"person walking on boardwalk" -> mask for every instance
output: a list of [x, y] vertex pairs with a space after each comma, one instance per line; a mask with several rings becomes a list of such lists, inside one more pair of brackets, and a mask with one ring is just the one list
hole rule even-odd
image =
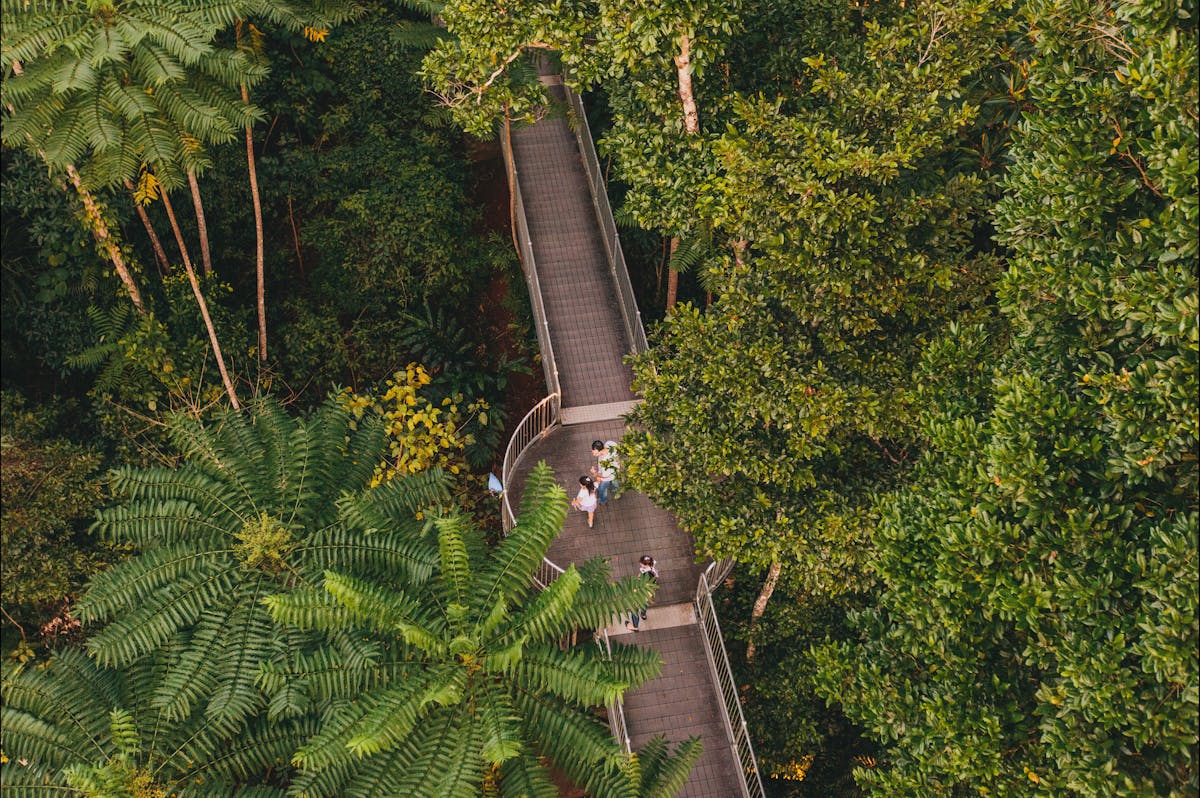
[[598, 501], [601, 506], [614, 496], [614, 492], [619, 486], [616, 476], [619, 463], [616, 451], [616, 443], [610, 440], [608, 441], [594, 440], [591, 447], [593, 456], [597, 459], [597, 465], [592, 468], [592, 474], [597, 479]]
[[[655, 559], [649, 555], [643, 555], [639, 560], [639, 576], [650, 579], [652, 583], [657, 584], [659, 576]], [[645, 606], [638, 611], [631, 612], [629, 620], [625, 622], [626, 628], [635, 632], [639, 631], [640, 620], [647, 620], [647, 607]]]
[[580, 489], [570, 505], [576, 509], [587, 513], [588, 520], [587, 525], [592, 529], [594, 522], [594, 513], [598, 504], [598, 491], [594, 481], [590, 476], [584, 475], [579, 478]]

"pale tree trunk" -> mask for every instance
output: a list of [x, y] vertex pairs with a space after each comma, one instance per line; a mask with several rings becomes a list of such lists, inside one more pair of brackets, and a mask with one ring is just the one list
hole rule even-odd
[[519, 244], [517, 228], [515, 222], [515, 202], [516, 192], [514, 187], [515, 181], [515, 165], [512, 151], [511, 124], [507, 105], [505, 106], [504, 127], [505, 142], [507, 146], [504, 157], [509, 194], [510, 230], [515, 250], [520, 260], [521, 250]]
[[[265, 362], [267, 357], [267, 330], [265, 313], [264, 238], [264, 231], [262, 211], [257, 175], [251, 124], [247, 124], [245, 131], [246, 149], [250, 184], [255, 222], [256, 242], [256, 293], [259, 343], [258, 354], [260, 362]], [[244, 104], [249, 105], [248, 91], [246, 85], [241, 85], [241, 93]]]
[[[699, 116], [692, 85], [692, 73], [690, 60], [691, 48], [690, 36], [686, 33], [681, 33], [679, 41], [679, 53], [673, 58], [677, 69], [678, 93], [684, 114], [685, 133], [690, 136], [699, 134], [700, 130]], [[669, 265], [666, 304], [668, 312], [672, 310], [676, 304], [678, 288], [678, 272]], [[673, 257], [679, 245], [678, 236], [671, 239], [670, 252]]]
[[[216, 361], [228, 396], [234, 409], [241, 409], [233, 385], [229, 377], [213, 324], [193, 267], [189, 258], [185, 252], [183, 256], [183, 263], [208, 333]], [[182, 235], [167, 193], [164, 187], [161, 195], [168, 217], [178, 239], [182, 242]]]
[[693, 92], [690, 58], [690, 37], [684, 32], [680, 37], [680, 53], [673, 58], [677, 68], [679, 96], [683, 107], [685, 131], [688, 135], [697, 135], [700, 131], [700, 127], [698, 111]]
[[[156, 260], [162, 273], [168, 275], [172, 272], [162, 244], [142, 204], [134, 197], [133, 204], [144, 226], [153, 248]], [[126, 188], [133, 194], [136, 190], [134, 184], [127, 178], [124, 183]]]
[[94, 198], [83, 184], [79, 174], [73, 165], [67, 165], [66, 171], [70, 181], [81, 199], [89, 225], [97, 242], [107, 254], [121, 280], [125, 286], [137, 310], [144, 315], [147, 311], [139, 290], [130, 272], [118, 245], [111, 235], [103, 216]]
[[191, 191], [191, 195], [196, 215], [199, 239], [204, 272], [206, 277], [211, 275], [212, 267], [207, 228], [198, 182], [194, 171], [188, 169], [187, 175]]
[[752, 639], [753, 632], [758, 621], [764, 613], [767, 604], [776, 586], [780, 573], [782, 565], [781, 561], [774, 561], [771, 565], [759, 595], [754, 605], [751, 613], [747, 635], [748, 639], [746, 654], [746, 660], [748, 664], [753, 660], [755, 653], [755, 646]]
[[[111, 235], [102, 213], [94, 198], [84, 185], [74, 165], [68, 164], [66, 170], [69, 180], [82, 201], [87, 219], [94, 238], [108, 256], [130, 296], [131, 300], [139, 313], [145, 315], [147, 311], [136, 282], [134, 281], [118, 245]], [[11, 67], [15, 76], [23, 75], [23, 65], [18, 60], [14, 60]], [[39, 149], [37, 154], [50, 166], [44, 152]], [[7, 108], [12, 114], [13, 106], [8, 103]]]
[[[168, 214], [171, 224], [172, 231], [183, 262], [188, 265], [187, 268], [191, 268], [191, 262], [190, 253], [183, 237], [181, 229], [173, 215], [173, 210], [169, 210]], [[169, 208], [170, 206], [165, 186], [160, 188], [162, 198], [164, 203], [164, 207]]]

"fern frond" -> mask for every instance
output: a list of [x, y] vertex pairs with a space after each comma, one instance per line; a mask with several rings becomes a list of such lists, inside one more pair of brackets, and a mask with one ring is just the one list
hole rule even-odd
[[[569, 628], [597, 628], [605, 626], [616, 617], [626, 616], [631, 612], [647, 606], [657, 588], [654, 582], [636, 575], [623, 577], [613, 582], [609, 582], [607, 565], [600, 561], [600, 567], [591, 569], [592, 575], [584, 577], [583, 587], [578, 593], [563, 622]], [[586, 563], [582, 570], [590, 570]]]
[[711, 237], [701, 234], [694, 234], [682, 239], [670, 259], [670, 268], [682, 273], [687, 272], [707, 258], [712, 252]]
[[163, 713], [164, 719], [175, 722], [185, 719], [214, 690], [216, 682], [216, 660], [212, 652], [222, 650], [222, 635], [234, 608], [224, 607], [219, 610], [204, 612], [186, 644], [178, 647], [174, 652], [170, 666], [156, 682], [152, 700], [152, 704]]
[[[339, 517], [347, 526], [369, 534], [392, 531], [416, 535], [427, 527], [416, 518], [423, 510], [445, 505], [450, 499], [447, 477], [441, 469], [435, 468], [421, 473], [388, 481], [361, 493], [345, 496], [338, 501]], [[372, 471], [379, 460], [375, 459], [371, 463]]]
[[[209, 729], [189, 740], [179, 750], [179, 755], [194, 764], [188, 771], [194, 779], [217, 779], [238, 783], [245, 786], [261, 778], [265, 772], [287, 770], [292, 756], [302, 743], [317, 731], [317, 723], [312, 717], [299, 720], [273, 721], [256, 720], [232, 738], [223, 737]], [[236, 794], [240, 797], [243, 793], [240, 787]]]
[[394, 747], [406, 739], [431, 708], [456, 702], [461, 695], [466, 681], [465, 670], [455, 667], [427, 668], [413, 673], [408, 680], [391, 684], [373, 691], [362, 697], [361, 702], [366, 710], [346, 732], [345, 746], [355, 756], [369, 756]]
[[[613, 739], [608, 731], [593, 714], [555, 697], [519, 691], [514, 694], [514, 704], [521, 713], [524, 731], [528, 739], [537, 740], [542, 754], [548, 757], [576, 783], [594, 794], [614, 794], [596, 789], [603, 785], [611, 785], [610, 775], [620, 772], [625, 760], [625, 752]], [[637, 798], [631, 784], [627, 792], [623, 791], [629, 798]]]
[[220, 664], [217, 673], [217, 684], [207, 703], [206, 717], [219, 723], [236, 726], [242, 720], [266, 704], [257, 687], [260, 665], [269, 660], [272, 653], [272, 639], [270, 616], [260, 602], [264, 589], [275, 586], [260, 581], [246, 601], [240, 604], [232, 615], [223, 639], [224, 651], [218, 656]]
[[531, 751], [524, 749], [520, 755], [510, 758], [501, 765], [500, 774], [500, 790], [501, 798], [557, 798], [559, 792], [548, 771]]
[[198, 550], [187, 543], [148, 550], [97, 574], [76, 606], [76, 612], [79, 618], [86, 623], [103, 620], [123, 610], [130, 610], [157, 598], [161, 601], [164, 590], [169, 596], [174, 596], [185, 582], [194, 587], [218, 578], [226, 588], [237, 577], [229, 573], [237, 567], [228, 552], [205, 550]]
[[368, 582], [332, 572], [325, 572], [325, 588], [340, 605], [350, 610], [359, 622], [377, 630], [394, 634], [431, 655], [439, 655], [447, 650], [442, 635], [444, 620], [433, 615], [426, 603], [397, 591], [393, 591]]
[[367, 707], [358, 701], [345, 700], [339, 703], [328, 712], [323, 719], [320, 730], [301, 747], [297, 751], [293, 757], [293, 763], [307, 770], [318, 771], [339, 764], [344, 764], [349, 758], [345, 739], [356, 722], [365, 714]]
[[[236, 489], [217, 480], [200, 470], [186, 465], [178, 469], [119, 467], [109, 472], [109, 481], [114, 493], [129, 501], [144, 500], [176, 500], [194, 503], [214, 524], [230, 530], [239, 529], [253, 514], [243, 506]], [[102, 521], [105, 517], [102, 511], [98, 516]]]
[[351, 627], [359, 621], [359, 614], [339, 603], [323, 589], [309, 588], [265, 597], [263, 602], [276, 622], [289, 625], [305, 631], [326, 631]]
[[[630, 682], [618, 677], [615, 669], [601, 657], [599, 650], [593, 645], [564, 651], [553, 645], [527, 646], [524, 656], [514, 669], [514, 680], [528, 691], [555, 695], [581, 706], [605, 705], [621, 697], [630, 686]], [[624, 674], [640, 677], [642, 683], [657, 675], [661, 667], [661, 660], [657, 652], [649, 649], [638, 649], [646, 657], [639, 663], [626, 662], [622, 670]]]
[[259, 684], [266, 693], [273, 694], [293, 687], [304, 691], [305, 695], [321, 701], [357, 697], [393, 679], [407, 679], [413, 667], [412, 662], [357, 662], [337, 651], [321, 648], [309, 654], [297, 655], [291, 664], [263, 663]]
[[422, 727], [420, 735], [406, 739], [404, 747], [408, 764], [392, 778], [389, 793], [414, 798], [477, 798], [483, 771], [483, 762], [479, 755], [478, 727], [464, 722], [461, 712], [454, 709], [444, 709], [428, 719]]
[[165, 644], [181, 630], [196, 623], [206, 607], [229, 599], [229, 595], [235, 588], [235, 572], [211, 569], [198, 573], [194, 571], [181, 574], [177, 581], [128, 608], [88, 641], [88, 648], [99, 661], [107, 665], [118, 666], [129, 663]]
[[60, 777], [58, 773], [53, 773], [42, 768], [33, 763], [23, 766], [16, 760], [0, 763], [0, 790], [6, 798], [52, 798], [70, 794], [68, 786]]
[[143, 549], [161, 545], [180, 545], [222, 547], [226, 544], [231, 530], [214, 523], [210, 515], [202, 512], [194, 503], [175, 500], [164, 500], [149, 502], [136, 502], [99, 511], [97, 522], [92, 529], [107, 540], [132, 544]]
[[450, 35], [445, 29], [431, 23], [404, 20], [398, 23], [392, 33], [390, 38], [392, 45], [399, 49], [427, 51], [433, 49], [437, 44]]
[[480, 575], [480, 586], [477, 590], [476, 607], [491, 607], [497, 600], [509, 601], [527, 589], [551, 544], [560, 532], [566, 517], [567, 504], [564, 490], [555, 482], [553, 472], [544, 462], [539, 462], [532, 470], [525, 484], [516, 525], [508, 537], [496, 547], [487, 566]]
[[480, 755], [486, 763], [500, 764], [520, 754], [522, 749], [522, 738], [520, 732], [519, 717], [508, 695], [496, 685], [489, 685], [475, 695], [473, 722], [479, 726], [482, 736]]
[[299, 552], [310, 567], [321, 571], [332, 570], [382, 578], [400, 578], [409, 584], [421, 584], [429, 579], [438, 560], [438, 552], [432, 541], [397, 532], [381, 532], [374, 534], [364, 534], [357, 531], [348, 531], [340, 526], [317, 532]]
[[576, 596], [582, 586], [582, 578], [572, 564], [547, 588], [539, 593], [511, 619], [509, 627], [498, 637], [505, 640], [515, 637], [526, 637], [534, 641], [557, 640], [577, 627], [564, 623], [569, 616]]
[[480, 537], [463, 516], [457, 514], [449, 517], [438, 518], [435, 522], [438, 531], [439, 559], [440, 570], [438, 584], [440, 594], [448, 605], [447, 618], [455, 632], [461, 632], [467, 622], [466, 613], [472, 597], [471, 588], [472, 565], [470, 559], [468, 539], [472, 536]]
[[619, 643], [611, 643], [611, 655], [606, 658], [606, 664], [613, 678], [634, 688], [639, 687], [659, 675], [663, 664], [660, 653], [655, 649]]
[[686, 783], [691, 770], [704, 749], [700, 737], [692, 737], [678, 743], [673, 754], [669, 750], [665, 737], [660, 735], [653, 738], [636, 755], [640, 775], [639, 794], [642, 798], [674, 798]]

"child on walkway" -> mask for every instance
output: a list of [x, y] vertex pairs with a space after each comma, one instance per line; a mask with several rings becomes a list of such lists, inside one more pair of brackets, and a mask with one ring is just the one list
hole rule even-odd
[[[639, 576], [650, 579], [656, 585], [659, 575], [654, 558], [649, 555], [643, 555], [639, 560]], [[640, 611], [631, 612], [629, 620], [625, 622], [626, 628], [635, 632], [639, 631], [640, 620], [647, 620], [647, 607], [643, 606]]]
[[576, 509], [587, 513], [588, 520], [587, 525], [592, 529], [594, 522], [594, 512], [597, 507], [597, 490], [594, 480], [585, 474], [579, 478], [580, 489], [570, 505]]

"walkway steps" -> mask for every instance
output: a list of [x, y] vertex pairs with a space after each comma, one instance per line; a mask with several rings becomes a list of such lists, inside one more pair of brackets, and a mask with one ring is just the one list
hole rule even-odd
[[561, 412], [561, 423], [565, 426], [611, 420], [621, 418], [633, 410], [639, 402], [636, 401], [627, 401], [577, 407], [562, 407]]
[[[634, 749], [642, 747], [656, 734], [664, 734], [669, 742], [677, 742], [700, 735], [703, 745], [701, 757], [694, 767], [680, 796], [703, 796], [707, 798], [736, 798], [743, 795], [736, 769], [738, 761], [726, 731], [719, 703], [706, 661], [700, 629], [694, 624], [661, 629], [650, 628], [636, 635], [638, 644], [651, 646], [660, 652], [665, 663], [658, 678], [625, 695], [624, 710]], [[628, 638], [620, 638], [620, 642], [628, 642]]]
[[[597, 463], [589, 448], [593, 440], [621, 440], [625, 416], [636, 404], [631, 371], [624, 358], [631, 348], [576, 141], [565, 120], [551, 116], [512, 133], [514, 158], [561, 391], [560, 424], [535, 439], [505, 478], [511, 503], [518, 507], [528, 471], [541, 459], [551, 466], [569, 497], [579, 490], [578, 479]], [[655, 601], [640, 632], [628, 632], [619, 620], [609, 631], [615, 645], [650, 646], [659, 651], [664, 663], [660, 676], [625, 696], [624, 711], [629, 735], [635, 750], [660, 733], [673, 743], [699, 734], [705, 748], [679, 798], [734, 798], [744, 795], [738, 758], [724, 720], [721, 695], [713, 677], [693, 603], [701, 573], [689, 534], [680, 529], [672, 516], [639, 493], [628, 491], [596, 510], [594, 528], [587, 528], [585, 513], [570, 511], [562, 532], [546, 555], [562, 567], [597, 557], [606, 559], [614, 576], [636, 574], [640, 555], [654, 555], [660, 575]], [[551, 80], [548, 90], [562, 99], [563, 88]]]
[[[622, 359], [629, 350], [616, 291], [612, 282], [575, 137], [563, 118], [548, 118], [531, 127], [515, 129], [511, 137], [539, 279], [562, 390], [562, 406], [571, 407], [633, 401], [632, 372]], [[551, 90], [562, 93], [561, 86]]]

